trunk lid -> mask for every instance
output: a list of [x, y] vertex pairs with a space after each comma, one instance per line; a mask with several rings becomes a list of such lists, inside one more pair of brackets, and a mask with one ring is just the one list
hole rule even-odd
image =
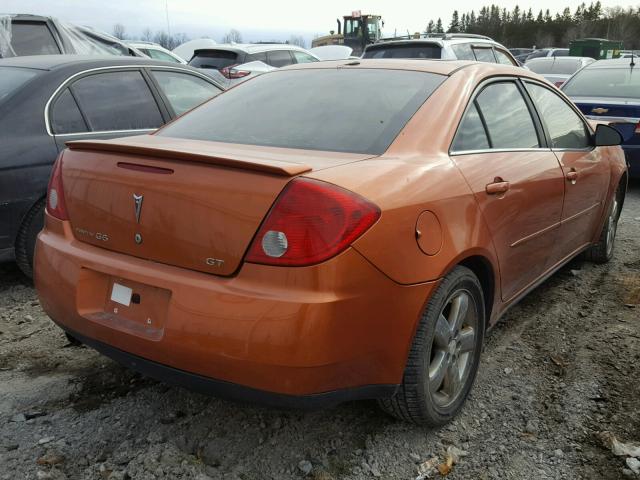
[[279, 194], [292, 177], [308, 172], [365, 159], [372, 155], [318, 152], [227, 144], [150, 136], [142, 136], [115, 140], [70, 142], [63, 158], [62, 176], [66, 203], [73, 233], [77, 240], [117, 252], [188, 269], [228, 276], [236, 272], [259, 226]]

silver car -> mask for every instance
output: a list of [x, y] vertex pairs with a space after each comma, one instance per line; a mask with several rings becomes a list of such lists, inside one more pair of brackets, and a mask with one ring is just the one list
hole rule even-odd
[[589, 57], [570, 57], [546, 57], [536, 58], [527, 62], [525, 66], [532, 71], [541, 75], [548, 81], [558, 87], [564, 84], [572, 75], [586, 66], [596, 61]]

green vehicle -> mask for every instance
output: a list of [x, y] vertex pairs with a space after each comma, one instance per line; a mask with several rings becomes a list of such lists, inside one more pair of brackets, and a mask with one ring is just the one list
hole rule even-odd
[[614, 41], [606, 39], [594, 38], [587, 38], [583, 39], [577, 39], [570, 42], [569, 47], [569, 56], [590, 57], [597, 60], [604, 59], [619, 58], [622, 50], [623, 45], [621, 41]]

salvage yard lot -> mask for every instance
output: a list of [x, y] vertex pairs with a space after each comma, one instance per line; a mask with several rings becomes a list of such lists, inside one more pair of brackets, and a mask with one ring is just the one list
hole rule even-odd
[[620, 222], [614, 261], [602, 266], [575, 260], [513, 308], [489, 335], [475, 387], [462, 413], [449, 425], [435, 432], [396, 421], [382, 413], [373, 402], [355, 402], [324, 411], [304, 412], [243, 405], [197, 394], [136, 375], [87, 348], [67, 346], [66, 339], [40, 309], [35, 291], [12, 264], [0, 266], [0, 479], [79, 479], [228, 478], [257, 479], [310, 477], [318, 479], [359, 478], [416, 478], [419, 465], [435, 457], [441, 462], [449, 445], [465, 451], [447, 478], [564, 478], [623, 478], [624, 460], [603, 447], [598, 434], [607, 430], [623, 441], [640, 441], [640, 382], [637, 377], [640, 357], [640, 183], [631, 185]]

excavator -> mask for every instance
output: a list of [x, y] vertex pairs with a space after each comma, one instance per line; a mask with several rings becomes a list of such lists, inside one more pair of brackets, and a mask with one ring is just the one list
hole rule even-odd
[[317, 38], [312, 41], [312, 47], [317, 47], [331, 45], [344, 45], [353, 48], [353, 55], [357, 56], [361, 55], [366, 45], [374, 43], [380, 39], [382, 35], [382, 27], [384, 27], [384, 22], [380, 15], [366, 14], [362, 14], [361, 11], [353, 11], [350, 16], [343, 16], [344, 28], [341, 21], [337, 18], [337, 34], [332, 30], [329, 35], [322, 36]]

